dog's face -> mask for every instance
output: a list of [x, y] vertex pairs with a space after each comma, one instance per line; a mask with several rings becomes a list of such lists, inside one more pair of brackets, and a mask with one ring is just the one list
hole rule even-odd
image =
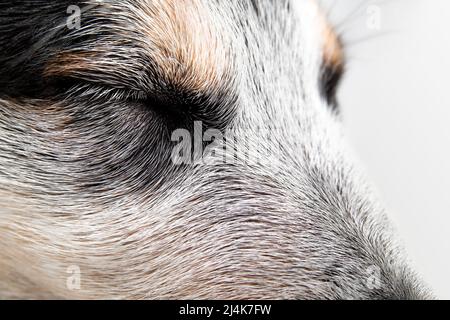
[[[349, 157], [341, 133], [335, 91], [344, 64], [341, 44], [314, 1], [258, 1], [154, 0], [92, 1], [79, 2], [13, 1], [0, 9], [0, 250], [0, 297], [130, 298], [419, 298], [428, 296], [399, 255], [382, 210], [376, 204]], [[79, 274], [78, 286], [69, 286], [75, 269]]]

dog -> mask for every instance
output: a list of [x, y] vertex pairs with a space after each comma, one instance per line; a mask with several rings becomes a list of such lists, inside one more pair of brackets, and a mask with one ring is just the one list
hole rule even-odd
[[431, 292], [411, 268], [383, 209], [354, 160], [342, 134], [341, 115], [335, 94], [346, 65], [343, 44], [317, 3], [312, 0], [116, 0], [57, 1], [21, 0], [0, 3], [0, 254], [0, 297], [4, 299], [407, 299], [432, 299]]

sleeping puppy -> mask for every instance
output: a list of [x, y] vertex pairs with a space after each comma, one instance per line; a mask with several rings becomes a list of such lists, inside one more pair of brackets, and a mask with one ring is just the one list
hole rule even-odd
[[58, 1], [3, 1], [0, 5], [0, 217], [0, 298], [237, 299], [420, 299], [432, 296], [406, 264], [401, 250], [394, 241], [389, 223], [353, 162], [343, 138], [335, 92], [344, 68], [344, 48], [315, 1], [226, 0], [114, 0]]

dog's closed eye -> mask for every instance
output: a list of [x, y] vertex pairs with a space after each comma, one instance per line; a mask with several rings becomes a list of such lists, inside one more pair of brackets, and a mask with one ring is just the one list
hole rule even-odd
[[319, 80], [319, 86], [321, 93], [330, 107], [336, 110], [338, 106], [338, 102], [336, 96], [339, 85], [345, 69], [345, 60], [343, 46], [339, 37], [328, 23], [324, 22], [323, 37], [323, 54]]
[[319, 85], [321, 93], [325, 98], [329, 106], [335, 110], [338, 108], [337, 94], [337, 90], [344, 72], [343, 65], [326, 64], [325, 62], [321, 68], [320, 78], [319, 81]]

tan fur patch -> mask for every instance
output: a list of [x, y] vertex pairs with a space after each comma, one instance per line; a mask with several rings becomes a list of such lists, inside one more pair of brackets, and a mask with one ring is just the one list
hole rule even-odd
[[322, 40], [322, 54], [323, 60], [325, 65], [333, 66], [337, 69], [342, 68], [344, 61], [344, 52], [341, 41], [329, 21], [327, 16], [316, 0], [312, 0], [312, 1], [317, 9], [318, 15], [319, 15]]
[[156, 1], [154, 5], [147, 7], [146, 13], [149, 18], [147, 25], [147, 34], [158, 50], [152, 55], [167, 77], [177, 85], [183, 88], [198, 90], [204, 89], [212, 85], [216, 85], [228, 68], [228, 64], [223, 34], [212, 18], [208, 8], [198, 0], [172, 0], [170, 1]]
[[60, 53], [55, 59], [51, 59], [47, 64], [44, 70], [44, 77], [59, 76], [65, 76], [72, 75], [84, 70], [88, 70], [89, 68], [94, 66], [92, 60], [92, 55], [88, 53]]
[[341, 68], [344, 63], [344, 53], [341, 41], [333, 28], [329, 22], [324, 12], [319, 10], [319, 14], [321, 26], [321, 33], [323, 41], [323, 60], [326, 65], [334, 66], [337, 69]]
[[[157, 72], [163, 77], [164, 81], [175, 88], [199, 91], [214, 88], [220, 85], [228, 75], [232, 64], [226, 48], [230, 46], [220, 25], [215, 22], [221, 20], [214, 19], [212, 10], [200, 0], [155, 0], [142, 3], [136, 2], [137, 9], [128, 14], [133, 14], [133, 20], [135, 24], [132, 31], [137, 32], [143, 41], [136, 44], [148, 55], [149, 59], [156, 67]], [[94, 52], [78, 53], [62, 53], [48, 63], [44, 72], [45, 76], [62, 75], [74, 75], [85, 72], [108, 69], [121, 68], [114, 61], [102, 60], [102, 49], [96, 48]], [[125, 30], [118, 31], [125, 37], [129, 37]], [[120, 46], [120, 38], [116, 44]], [[114, 51], [113, 47], [108, 49]]]
[[339, 67], [343, 65], [344, 58], [342, 46], [338, 37], [330, 25], [326, 24], [324, 27], [323, 36], [324, 41], [323, 54], [323, 58], [326, 64], [330, 64]]

